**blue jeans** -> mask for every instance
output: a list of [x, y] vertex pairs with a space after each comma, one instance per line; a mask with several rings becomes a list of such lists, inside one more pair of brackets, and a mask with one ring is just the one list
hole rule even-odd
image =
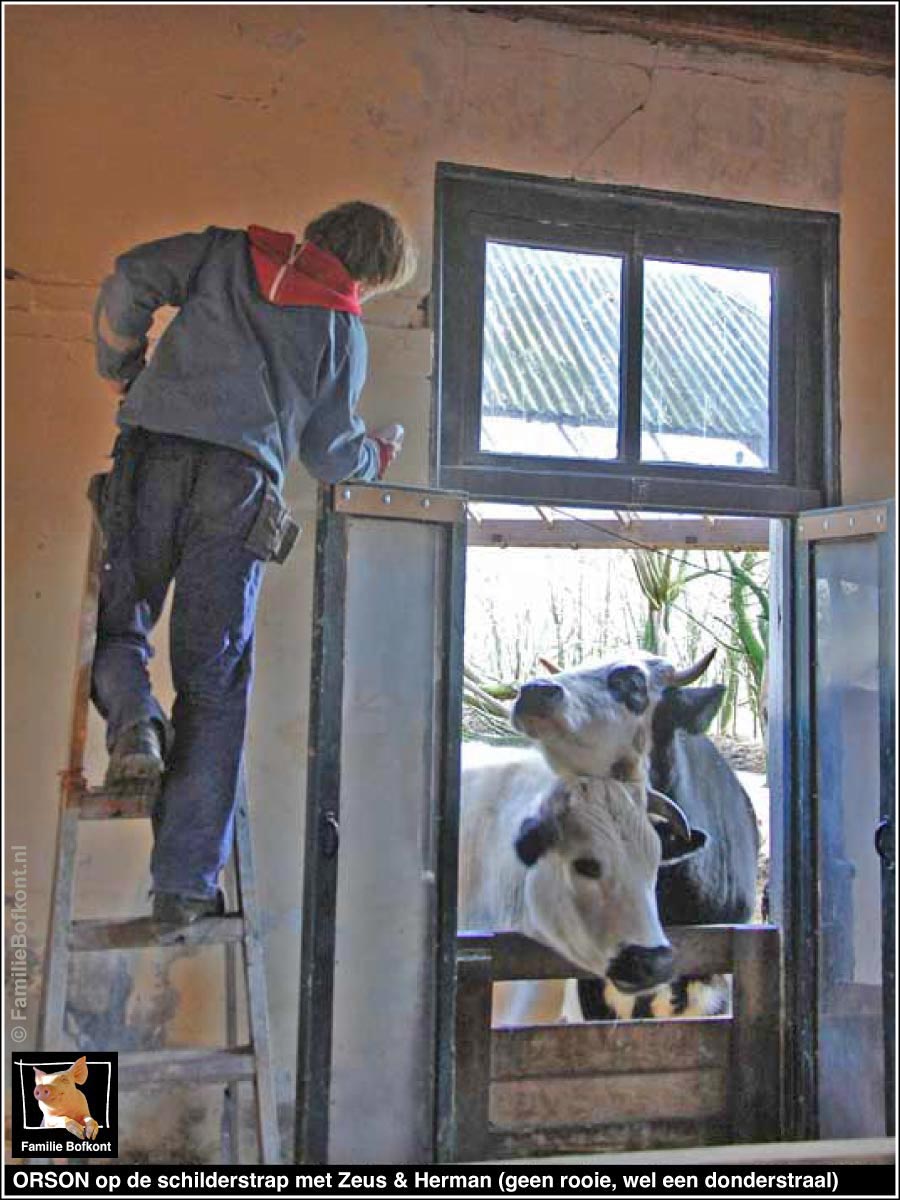
[[[166, 769], [154, 814], [154, 844], [151, 866], [153, 890], [203, 898], [215, 896], [217, 880], [230, 851], [252, 673], [254, 620], [264, 564], [244, 543], [261, 507], [265, 483], [264, 469], [251, 458], [233, 450], [169, 435], [144, 434], [144, 447], [136, 463], [129, 498], [127, 551], [110, 542], [111, 554], [102, 568], [97, 641], [92, 677], [94, 703], [107, 722], [107, 747], [129, 726], [154, 719], [166, 733]], [[171, 672], [176, 695], [170, 723], [151, 690], [147, 664], [153, 652], [148, 639], [174, 581], [170, 636]], [[112, 473], [123, 471], [119, 454]]]

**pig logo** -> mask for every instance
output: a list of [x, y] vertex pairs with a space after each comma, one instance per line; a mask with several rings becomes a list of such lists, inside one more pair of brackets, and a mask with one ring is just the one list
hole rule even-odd
[[55, 1051], [44, 1049], [40, 1051], [16, 1051], [11, 1054], [9, 1144], [12, 1158], [50, 1157], [73, 1155], [91, 1159], [115, 1158], [118, 1154], [118, 1053], [92, 1049], [85, 1057], [69, 1050]]
[[34, 1066], [35, 1084], [33, 1093], [43, 1114], [42, 1128], [63, 1128], [73, 1136], [91, 1141], [96, 1139], [99, 1127], [98, 1122], [91, 1116], [85, 1095], [77, 1086], [85, 1083], [88, 1076], [86, 1058], [82, 1055], [69, 1068], [51, 1073]]

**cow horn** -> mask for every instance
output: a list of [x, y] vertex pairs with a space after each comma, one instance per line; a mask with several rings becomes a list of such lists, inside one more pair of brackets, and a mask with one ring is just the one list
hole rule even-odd
[[539, 664], [551, 675], [562, 673], [562, 669], [550, 660], [539, 656], [538, 659]]
[[686, 843], [691, 843], [692, 833], [689, 821], [686, 815], [679, 805], [666, 795], [648, 787], [647, 792], [648, 815], [655, 815], [668, 822]]
[[681, 671], [676, 671], [672, 668], [664, 674], [664, 682], [667, 687], [682, 687], [692, 683], [703, 675], [709, 666], [716, 653], [716, 649], [714, 646], [710, 651], [698, 660], [691, 666]]

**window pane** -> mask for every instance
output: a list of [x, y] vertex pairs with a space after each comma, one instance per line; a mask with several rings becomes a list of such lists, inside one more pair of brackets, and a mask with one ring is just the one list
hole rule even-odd
[[495, 453], [575, 458], [612, 459], [617, 452], [622, 261], [617, 257], [529, 248], [489, 242], [486, 247], [485, 305], [480, 450]]
[[769, 467], [769, 381], [771, 281], [769, 273], [648, 260], [644, 263], [644, 309], [641, 458], [646, 461], [690, 463], [722, 467], [761, 468]]

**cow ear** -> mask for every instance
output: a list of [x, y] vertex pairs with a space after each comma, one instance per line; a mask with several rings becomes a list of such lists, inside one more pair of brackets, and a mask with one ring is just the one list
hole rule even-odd
[[522, 863], [527, 867], [534, 865], [558, 839], [555, 823], [545, 818], [529, 817], [523, 820], [515, 844], [515, 851]]
[[76, 1084], [81, 1084], [86, 1081], [88, 1074], [88, 1069], [85, 1056], [81, 1056], [71, 1067], [71, 1071], [73, 1079]]
[[691, 829], [690, 839], [686, 841], [677, 834], [670, 826], [657, 824], [656, 828], [662, 844], [662, 855], [660, 869], [670, 867], [691, 857], [703, 849], [709, 841], [709, 835], [705, 830], [695, 827]]
[[665, 706], [669, 718], [673, 727], [682, 729], [689, 734], [702, 734], [708, 729], [720, 707], [726, 690], [722, 684], [706, 687], [691, 687], [676, 689], [667, 689], [659, 707]]

